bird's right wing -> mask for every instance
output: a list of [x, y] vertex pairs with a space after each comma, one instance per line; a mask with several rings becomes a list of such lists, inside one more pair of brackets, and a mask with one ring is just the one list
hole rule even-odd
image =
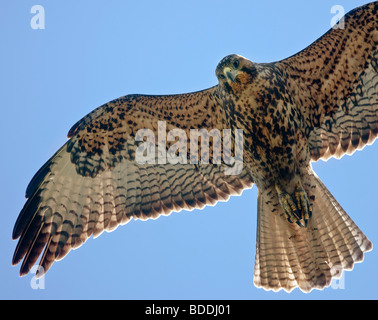
[[[222, 108], [216, 94], [216, 86], [207, 90], [186, 94], [166, 96], [129, 95], [110, 102], [96, 109], [73, 126], [68, 135], [70, 139], [36, 174], [27, 188], [26, 195], [28, 199], [18, 218], [13, 231], [13, 239], [20, 238], [13, 257], [13, 263], [17, 264], [23, 259], [20, 275], [28, 273], [40, 254], [44, 250], [40, 263], [45, 273], [54, 261], [62, 258], [73, 248], [77, 248], [91, 236], [97, 236], [104, 231], [113, 231], [118, 225], [127, 223], [131, 219], [146, 219], [184, 209], [191, 210], [227, 200], [230, 195], [241, 193], [243, 189], [252, 187], [252, 178], [244, 168], [234, 175], [225, 174], [228, 167], [223, 164], [212, 164], [211, 156], [209, 164], [195, 164], [186, 159], [188, 163], [172, 161], [159, 162], [159, 156], [174, 147], [176, 140], [169, 141], [167, 132], [179, 129], [178, 136], [183, 133], [189, 138], [191, 129], [221, 130], [227, 127]], [[164, 135], [167, 144], [165, 149], [159, 149], [158, 143], [159, 132]], [[153, 134], [152, 146], [144, 143], [148, 134]], [[214, 149], [215, 142], [210, 139], [209, 151], [210, 156]], [[150, 146], [153, 158], [143, 158], [148, 152]], [[140, 128], [147, 136], [137, 137]], [[191, 146], [188, 139], [186, 146], [188, 154]], [[144, 165], [137, 158], [138, 153], [142, 158]], [[178, 161], [174, 152], [171, 156]]]

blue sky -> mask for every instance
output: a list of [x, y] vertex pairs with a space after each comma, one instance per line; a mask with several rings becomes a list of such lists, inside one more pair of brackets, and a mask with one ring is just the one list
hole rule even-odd
[[[0, 199], [2, 204], [0, 230], [0, 298], [5, 299], [378, 299], [378, 250], [366, 254], [364, 262], [345, 274], [342, 281], [323, 291], [315, 291], [306, 295], [295, 289], [291, 294], [267, 292], [253, 286], [254, 259], [256, 240], [256, 188], [244, 192], [242, 196], [203, 210], [177, 213], [152, 221], [133, 221], [111, 233], [106, 233], [71, 252], [61, 261], [55, 263], [44, 279], [44, 289], [34, 290], [31, 285], [33, 274], [22, 278], [18, 276], [19, 266], [10, 266], [16, 242], [10, 239], [14, 223], [25, 201], [24, 196], [27, 184], [38, 169], [65, 142], [68, 130], [76, 121], [96, 107], [110, 100], [131, 93], [162, 94], [192, 92], [216, 85], [215, 66], [225, 56], [234, 52], [257, 62], [271, 62], [290, 56], [313, 42], [330, 28], [331, 6], [342, 5], [346, 11], [369, 1], [207, 1], [180, 2], [176, 1], [18, 1], [1, 1], [0, 37], [1, 41], [0, 59], [1, 67], [0, 84], [1, 116]], [[348, 213], [374, 244], [378, 245], [377, 216], [378, 142], [351, 156], [313, 164], [314, 170]], [[31, 7], [38, 4], [45, 8], [45, 30], [35, 30], [30, 27]]]

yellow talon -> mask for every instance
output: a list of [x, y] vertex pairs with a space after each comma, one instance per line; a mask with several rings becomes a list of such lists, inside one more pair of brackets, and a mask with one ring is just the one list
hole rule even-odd
[[299, 181], [294, 192], [293, 197], [286, 192], [282, 190], [280, 186], [276, 184], [275, 188], [277, 192], [279, 201], [284, 211], [285, 216], [290, 223], [297, 223], [301, 227], [307, 227], [308, 220], [312, 217], [312, 207], [310, 203], [306, 192]]
[[290, 195], [286, 192], [282, 191], [282, 190], [277, 184], [276, 186], [276, 190], [278, 195], [279, 201], [284, 211], [285, 215], [287, 219], [290, 223], [296, 223], [300, 226], [303, 227], [303, 226], [299, 220], [301, 219], [300, 212], [297, 206]]

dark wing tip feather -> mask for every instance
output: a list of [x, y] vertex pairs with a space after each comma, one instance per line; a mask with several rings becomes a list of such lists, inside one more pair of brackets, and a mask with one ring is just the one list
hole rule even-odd
[[66, 145], [65, 143], [45, 164], [41, 167], [33, 177], [29, 183], [26, 190], [25, 195], [26, 198], [30, 198], [36, 192], [38, 188], [41, 184], [46, 176], [50, 171], [50, 168], [54, 160], [57, 156], [59, 154], [65, 149]]
[[24, 205], [24, 206], [19, 215], [14, 226], [12, 234], [12, 239], [15, 240], [20, 237], [23, 232], [28, 226], [30, 224], [31, 220], [33, 217], [35, 212], [36, 212], [41, 200], [39, 195], [34, 195], [32, 198], [28, 199], [28, 200]]
[[46, 175], [49, 171], [50, 164], [51, 164], [50, 160], [45, 163], [37, 172], [33, 177], [29, 183], [26, 190], [25, 195], [26, 198], [30, 198], [34, 193], [37, 189], [43, 180]]
[[14, 240], [18, 238], [30, 223], [41, 201], [39, 188], [46, 177], [50, 172], [50, 168], [56, 159], [59, 154], [66, 148], [66, 143], [41, 167], [33, 177], [27, 187], [25, 197], [28, 199], [21, 211], [17, 219], [12, 233], [12, 237]]

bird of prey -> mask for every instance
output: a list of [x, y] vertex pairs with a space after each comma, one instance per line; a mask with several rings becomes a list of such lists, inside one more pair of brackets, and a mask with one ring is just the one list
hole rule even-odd
[[[258, 189], [258, 220], [254, 280], [255, 286], [274, 291], [283, 289], [289, 292], [298, 286], [304, 292], [329, 286], [332, 279], [364, 259], [364, 253], [372, 249], [372, 244], [342, 208], [313, 171], [310, 162], [333, 157], [339, 158], [372, 143], [378, 135], [378, 1], [353, 9], [344, 18], [343, 28], [334, 28], [302, 51], [286, 59], [272, 63], [255, 63], [234, 53], [222, 59], [216, 68], [217, 85], [206, 90], [187, 94], [169, 95], [127, 95], [104, 104], [77, 122], [69, 131], [68, 140], [33, 177], [26, 191], [27, 200], [14, 226], [13, 239], [19, 239], [12, 261], [15, 265], [22, 261], [20, 275], [26, 275], [41, 254], [39, 276], [47, 272], [55, 260], [61, 259], [72, 249], [78, 248], [91, 236], [95, 237], [133, 219], [149, 219], [184, 209], [189, 210], [215, 204], [256, 185]], [[193, 130], [202, 130], [201, 142], [208, 140], [207, 161], [192, 159], [187, 153], [179, 159], [178, 154], [191, 148], [206, 150], [198, 140], [179, 140], [183, 132], [188, 138]], [[232, 133], [228, 141], [223, 135], [222, 152], [211, 158], [219, 148], [219, 139], [210, 133], [212, 129]], [[136, 156], [148, 154], [147, 141], [154, 157], [142, 163]], [[235, 167], [242, 158], [242, 166], [231, 175], [226, 171]], [[233, 157], [233, 161], [225, 161], [226, 148]], [[171, 136], [156, 139], [161, 132], [171, 132]], [[234, 156], [240, 146], [243, 152], [241, 158]], [[242, 139], [237, 140], [236, 131], [242, 129]], [[168, 153], [173, 150], [171, 157], [177, 161], [167, 161]]]

